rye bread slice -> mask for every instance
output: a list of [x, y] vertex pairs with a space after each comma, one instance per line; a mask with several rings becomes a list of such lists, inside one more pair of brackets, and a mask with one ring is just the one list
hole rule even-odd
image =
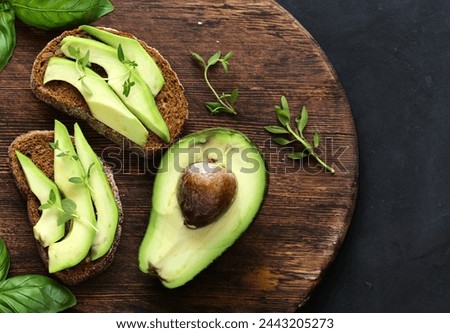
[[53, 81], [44, 85], [43, 81], [49, 58], [53, 56], [64, 57], [59, 46], [61, 40], [68, 35], [91, 38], [86, 32], [79, 29], [67, 31], [50, 41], [38, 55], [33, 64], [31, 76], [31, 89], [38, 98], [57, 109], [75, 117], [83, 120], [99, 133], [125, 149], [135, 151], [144, 156], [151, 154], [168, 147], [181, 135], [183, 127], [188, 117], [188, 104], [183, 87], [179, 80], [177, 75], [172, 69], [168, 61], [155, 49], [149, 46], [143, 41], [138, 39], [132, 34], [105, 27], [97, 27], [113, 33], [138, 40], [143, 47], [153, 58], [161, 70], [165, 80], [165, 85], [155, 98], [158, 109], [161, 113], [169, 129], [171, 141], [166, 143], [153, 133], [149, 131], [149, 136], [145, 147], [140, 147], [124, 137], [120, 134], [94, 118], [82, 96], [75, 88], [66, 82], [58, 81]]
[[[54, 153], [49, 144], [54, 141], [54, 131], [31, 131], [16, 138], [9, 147], [8, 154], [8, 159], [11, 172], [17, 186], [27, 203], [27, 211], [29, 221], [32, 227], [38, 222], [40, 215], [38, 208], [40, 206], [40, 202], [30, 189], [20, 164], [16, 155], [16, 150], [18, 150], [33, 160], [33, 161], [44, 173], [48, 177], [53, 180], [54, 166], [53, 168]], [[103, 162], [104, 169], [114, 194], [115, 199], [119, 209], [119, 221], [114, 241], [109, 251], [102, 257], [94, 261], [89, 261], [87, 258], [76, 266], [53, 274], [62, 282], [68, 285], [74, 285], [84, 281], [102, 272], [109, 267], [113, 260], [120, 239], [123, 219], [123, 212], [118, 189], [115, 183], [111, 169]], [[48, 254], [47, 249], [42, 247], [38, 241], [35, 241], [42, 260], [48, 269]]]

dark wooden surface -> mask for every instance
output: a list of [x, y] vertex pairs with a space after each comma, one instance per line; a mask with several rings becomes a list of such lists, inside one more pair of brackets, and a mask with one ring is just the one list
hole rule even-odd
[[[169, 60], [185, 88], [190, 107], [190, 117], [185, 128], [188, 133], [214, 126], [230, 127], [242, 131], [260, 147], [267, 163], [270, 179], [266, 200], [257, 218], [238, 242], [191, 282], [176, 290], [166, 290], [159, 282], [141, 273], [137, 266], [137, 250], [146, 228], [151, 207], [152, 185], [158, 157], [146, 160], [122, 151], [82, 123], [82, 127], [93, 146], [114, 168], [123, 203], [125, 217], [122, 237], [114, 263], [105, 273], [85, 283], [71, 288], [79, 300], [73, 311], [94, 312], [292, 312], [305, 302], [335, 256], [350, 224], [357, 190], [358, 154], [356, 132], [347, 98], [327, 58], [310, 35], [292, 16], [273, 1], [192, 1], [188, 3], [177, 0], [168, 2], [116, 1], [116, 12], [95, 23], [131, 32], [156, 48]], [[0, 76], [0, 228], [0, 236], [5, 240], [11, 255], [11, 275], [30, 273], [46, 274], [39, 259], [27, 220], [25, 205], [9, 173], [6, 157], [8, 146], [17, 135], [35, 129], [52, 129], [55, 117], [71, 127], [74, 120], [38, 101], [29, 89], [29, 78], [32, 61], [41, 48], [60, 32], [45, 32], [17, 23], [17, 46], [12, 60]], [[286, 96], [294, 113], [305, 103], [310, 111], [310, 124], [306, 133], [311, 137], [315, 127], [320, 131], [322, 138], [321, 149], [328, 162], [333, 162], [338, 172], [332, 175], [315, 168], [314, 162], [293, 163], [283, 157], [289, 151], [272, 144], [262, 126], [275, 123], [273, 107], [278, 104], [281, 94]], [[190, 52], [195, 51], [208, 57], [218, 50], [234, 52], [228, 76], [214, 70], [211, 78], [218, 89], [226, 91], [238, 86], [241, 93], [237, 106], [239, 116], [211, 116], [203, 107], [203, 102], [213, 99], [202, 79], [202, 71], [191, 58]]]

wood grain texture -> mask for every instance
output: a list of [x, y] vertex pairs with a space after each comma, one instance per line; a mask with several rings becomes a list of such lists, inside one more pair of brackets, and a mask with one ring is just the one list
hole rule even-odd
[[[187, 285], [174, 290], [167, 290], [157, 281], [140, 272], [137, 265], [137, 250], [145, 232], [151, 208], [152, 185], [159, 156], [147, 159], [125, 152], [81, 123], [83, 130], [97, 152], [114, 168], [116, 181], [120, 191], [125, 215], [121, 241], [112, 266], [103, 274], [87, 282], [71, 288], [78, 298], [78, 304], [72, 311], [98, 312], [293, 312], [306, 301], [337, 253], [351, 220], [357, 189], [358, 157], [356, 132], [346, 95], [325, 55], [307, 31], [288, 13], [273, 1], [135, 1], [115, 1], [116, 11], [95, 23], [132, 33], [160, 51], [177, 73], [185, 89], [190, 108], [190, 117], [184, 130], [185, 134], [213, 126], [229, 127], [242, 131], [259, 146], [266, 160], [270, 178], [267, 196], [259, 214], [245, 234], [230, 249]], [[11, 253], [11, 275], [30, 273], [46, 274], [40, 261], [26, 217], [25, 205], [9, 173], [6, 157], [8, 147], [15, 137], [30, 130], [52, 128], [55, 117], [71, 127], [75, 120], [47, 106], [35, 98], [29, 87], [29, 75], [34, 58], [44, 45], [61, 32], [45, 32], [17, 23], [18, 42], [12, 61], [0, 75], [0, 154], [0, 235], [5, 241]], [[288, 148], [281, 149], [271, 142], [263, 126], [275, 123], [274, 105], [278, 104], [281, 95], [286, 95], [293, 113], [306, 104], [310, 114], [310, 124], [306, 132], [310, 138], [316, 128], [320, 131], [322, 156], [337, 169], [333, 176], [317, 168], [313, 161], [293, 162], [285, 158]], [[237, 104], [238, 116], [224, 115], [212, 116], [203, 108], [203, 102], [213, 99], [202, 78], [202, 71], [189, 54], [192, 50], [208, 57], [218, 50], [234, 52], [228, 75], [213, 71], [211, 78], [218, 90], [228, 91], [237, 86], [241, 94]]]

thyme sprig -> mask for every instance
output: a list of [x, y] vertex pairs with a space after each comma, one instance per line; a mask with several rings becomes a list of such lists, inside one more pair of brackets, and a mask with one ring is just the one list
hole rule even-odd
[[59, 206], [56, 199], [56, 195], [53, 189], [51, 189], [49, 195], [48, 201], [37, 208], [42, 211], [42, 210], [49, 209], [55, 207], [60, 213], [57, 220], [57, 224], [60, 225], [64, 224], [73, 219], [78, 219], [86, 223], [91, 227], [97, 232], [97, 228], [89, 221], [81, 217], [77, 212], [77, 207], [76, 203], [72, 200], [68, 198], [62, 199]]
[[[81, 54], [81, 50], [69, 44], [68, 49], [69, 53], [75, 60], [77, 70], [80, 75], [78, 79], [81, 83], [82, 88], [90, 95], [92, 95], [92, 92], [84, 80], [88, 76], [86, 72], [86, 68], [91, 66], [90, 57], [90, 52], [88, 49], [84, 55]], [[125, 80], [122, 85], [123, 89], [122, 94], [126, 97], [128, 97], [131, 91], [131, 88], [136, 84], [132, 79], [132, 70], [136, 68], [139, 65], [134, 61], [132, 61], [125, 57], [121, 44], [118, 45], [117, 52], [117, 59], [128, 68], [121, 76], [128, 76]], [[111, 78], [100, 78], [106, 81], [113, 79]]]
[[306, 138], [304, 134], [304, 130], [308, 123], [309, 117], [306, 106], [303, 106], [300, 115], [295, 118], [295, 128], [291, 128], [291, 115], [288, 103], [286, 97], [282, 95], [281, 100], [281, 105], [275, 107], [275, 111], [278, 121], [281, 126], [277, 125], [265, 126], [266, 131], [272, 134], [290, 135], [289, 139], [279, 136], [273, 138], [272, 140], [276, 143], [283, 146], [290, 144], [296, 141], [300, 142], [305, 148], [303, 151], [295, 152], [287, 155], [287, 157], [293, 160], [297, 160], [302, 159], [307, 156], [311, 156], [322, 166], [331, 173], [335, 173], [335, 171], [332, 167], [328, 165], [316, 154], [315, 149], [319, 147], [320, 143], [320, 135], [317, 129], [315, 131], [313, 137], [313, 143], [311, 144]]
[[78, 71], [80, 75], [78, 79], [81, 83], [82, 88], [90, 95], [92, 95], [92, 92], [84, 80], [87, 77], [86, 68], [91, 66], [90, 59], [90, 53], [89, 49], [84, 55], [81, 54], [81, 50], [70, 45], [69, 45], [68, 49], [69, 53], [75, 60], [77, 71]]
[[85, 185], [92, 193], [94, 191], [90, 185], [89, 186], [89, 181], [91, 173], [91, 171], [95, 163], [91, 163], [85, 176], [81, 177], [71, 177], [67, 180], [70, 182], [74, 184], [81, 184]]
[[220, 63], [222, 67], [225, 74], [228, 73], [229, 67], [229, 61], [233, 54], [230, 50], [224, 57], [221, 57], [221, 52], [219, 51], [212, 55], [207, 61], [201, 56], [198, 53], [192, 52], [193, 57], [203, 65], [204, 71], [204, 79], [207, 85], [216, 98], [216, 101], [212, 102], [206, 102], [205, 106], [212, 114], [225, 113], [237, 114], [237, 113], [234, 107], [237, 100], [239, 96], [239, 92], [236, 87], [231, 93], [225, 93], [223, 92], [219, 95], [210, 82], [208, 75], [208, 72], [210, 68]]
[[57, 139], [56, 142], [53, 142], [49, 144], [52, 149], [58, 151], [60, 151], [61, 152], [57, 154], [56, 157], [69, 157], [74, 160], [77, 161], [79, 160], [78, 156], [76, 154], [72, 154], [72, 156], [69, 151], [63, 151], [59, 146], [59, 142]]
[[122, 92], [124, 96], [128, 97], [131, 91], [131, 89], [135, 84], [135, 82], [131, 80], [131, 71], [137, 67], [139, 65], [134, 61], [132, 61], [125, 57], [121, 44], [120, 43], [117, 49], [117, 56], [120, 62], [128, 67], [128, 74], [129, 74], [126, 80], [124, 81], [123, 86], [123, 92]]

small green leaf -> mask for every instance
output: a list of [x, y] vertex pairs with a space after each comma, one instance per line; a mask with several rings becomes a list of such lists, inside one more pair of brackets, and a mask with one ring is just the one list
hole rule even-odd
[[285, 110], [287, 113], [291, 113], [290, 112], [287, 100], [285, 96], [282, 96], [281, 99], [281, 108]]
[[51, 188], [49, 195], [49, 197], [48, 202], [52, 204], [54, 204], [56, 201], [56, 195], [54, 190], [52, 189]]
[[280, 137], [276, 137], [272, 139], [274, 140], [273, 141], [278, 144], [283, 146], [286, 145], [287, 145], [295, 141], [296, 140], [291, 140], [291, 141], [287, 139]]
[[74, 184], [80, 184], [84, 183], [83, 179], [79, 177], [72, 177], [68, 179], [68, 181]]
[[58, 139], [57, 141], [53, 143], [54, 142], [49, 143], [50, 147], [54, 150], [60, 149], [59, 148], [59, 144]]
[[79, 159], [79, 157], [75, 154], [76, 155], [71, 155], [71, 157], [74, 161], [78, 161]]
[[76, 211], [77, 206], [75, 202], [72, 200], [68, 198], [64, 198], [61, 202], [61, 206], [62, 208], [65, 213], [74, 214]]
[[202, 56], [201, 56], [197, 53], [193, 52], [191, 53], [194, 58], [205, 66], [206, 66], [206, 63]]
[[289, 159], [296, 160], [302, 159], [308, 155], [302, 152], [296, 152], [294, 153], [288, 154], [287, 156]]
[[10, 257], [5, 243], [0, 237], [0, 282], [6, 280], [9, 271], [10, 263]]
[[123, 51], [122, 45], [120, 43], [117, 49], [117, 54], [119, 61], [123, 63], [125, 61], [125, 57]]
[[95, 162], [92, 162], [89, 166], [87, 171], [86, 178], [89, 179], [90, 177], [90, 175], [91, 171], [95, 164]]
[[58, 157], [64, 157], [69, 155], [65, 152], [62, 152], [56, 155]]
[[280, 126], [273, 125], [271, 126], [266, 126], [264, 127], [267, 132], [274, 134], [288, 134], [289, 132], [287, 130]]
[[314, 134], [313, 141], [315, 149], [316, 148], [318, 148], [320, 144], [320, 135], [318, 131], [316, 130]]
[[209, 58], [208, 63], [209, 66], [215, 65], [219, 60], [221, 56], [221, 52], [219, 51], [214, 54], [214, 55]]
[[275, 109], [278, 121], [285, 127], [287, 127], [290, 123], [290, 113], [284, 109], [279, 107], [280, 106], [276, 106]]
[[80, 59], [80, 64], [84, 70], [87, 66], [90, 66], [90, 50], [88, 50], [83, 58]]
[[236, 102], [239, 96], [239, 91], [236, 87], [232, 92], [230, 96], [230, 100], [229, 98], [230, 103], [234, 105]]
[[69, 53], [73, 58], [77, 59], [79, 58], [80, 50], [79, 48], [75, 48], [73, 45], [69, 45], [68, 48]]
[[231, 51], [229, 51], [223, 58], [224, 61], [227, 62], [229, 61], [227, 60], [230, 60], [233, 55], [233, 52]]
[[221, 64], [223, 68], [224, 72], [224, 73], [228, 73], [228, 63], [224, 61], [222, 61]]
[[216, 114], [221, 112], [224, 108], [221, 103], [217, 102], [206, 102], [205, 105], [208, 110], [209, 111], [213, 114]]
[[52, 208], [54, 204], [48, 202], [46, 203], [45, 203], [39, 206], [38, 209], [38, 210], [42, 211], [43, 210]]
[[57, 221], [57, 225], [61, 225], [64, 224], [73, 218], [73, 215], [69, 213], [65, 213], [65, 212], [58, 217]]
[[300, 117], [297, 117], [296, 120], [297, 126], [299, 131], [303, 136], [303, 131], [306, 126], [308, 122], [309, 118], [307, 110], [305, 106], [303, 106]]

